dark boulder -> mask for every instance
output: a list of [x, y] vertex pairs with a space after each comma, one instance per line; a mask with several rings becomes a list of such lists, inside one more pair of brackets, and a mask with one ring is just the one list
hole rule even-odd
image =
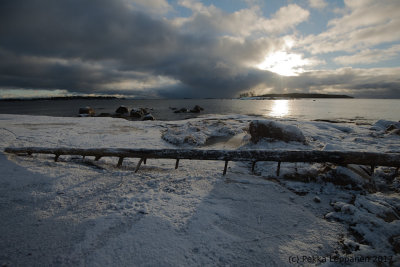
[[145, 115], [142, 120], [144, 121], [151, 120], [155, 120], [155, 117], [151, 114], [149, 113]]
[[[144, 116], [145, 115], [146, 115], [150, 113], [149, 109], [148, 108], [140, 108], [140, 109]], [[151, 111], [152, 109], [153, 108], [150, 109]]]
[[123, 115], [127, 115], [129, 112], [128, 108], [124, 106], [120, 106], [120, 108], [119, 106], [115, 112], [116, 114]]
[[82, 116], [94, 116], [95, 114], [95, 112], [93, 108], [91, 107], [83, 107], [79, 109], [79, 115]]
[[199, 113], [204, 110], [203, 108], [198, 105], [195, 105], [190, 111], [190, 112], [195, 113]]
[[282, 124], [274, 121], [262, 120], [256, 120], [251, 122], [249, 126], [249, 130], [251, 137], [251, 141], [255, 143], [259, 141], [264, 138], [288, 142], [293, 141], [305, 143], [306, 139], [300, 129], [295, 126]]
[[130, 111], [130, 117], [136, 118], [140, 118], [145, 114], [142, 109], [138, 109], [134, 108]]
[[186, 108], [182, 108], [178, 110], [173, 111], [175, 112], [173, 113], [188, 113], [189, 111], [190, 110]]

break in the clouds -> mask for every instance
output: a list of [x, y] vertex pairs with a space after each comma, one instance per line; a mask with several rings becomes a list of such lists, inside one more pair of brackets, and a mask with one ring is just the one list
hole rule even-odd
[[356, 1], [331, 1], [315, 0], [268, 2], [253, 0], [213, 1], [179, 0], [170, 1], [164, 0], [58, 0], [2, 0], [0, 6], [0, 97], [20, 96], [30, 91], [67, 94], [113, 94], [144, 97], [236, 97], [240, 92], [251, 90], [260, 92], [301, 92], [342, 93], [366, 97], [400, 97], [399, 63], [400, 55], [400, 1], [379, 1], [360, 0]]

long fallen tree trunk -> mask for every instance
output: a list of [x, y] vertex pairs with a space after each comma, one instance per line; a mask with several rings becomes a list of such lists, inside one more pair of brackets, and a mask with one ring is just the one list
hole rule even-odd
[[[67, 155], [94, 156], [97, 160], [103, 157], [119, 157], [118, 167], [120, 166], [124, 158], [138, 158], [142, 159], [137, 168], [138, 169], [141, 163], [147, 159], [155, 158], [172, 159], [210, 160], [237, 161], [249, 161], [253, 162], [264, 161], [287, 162], [298, 162], [319, 163], [328, 162], [340, 165], [352, 164], [367, 165], [372, 167], [372, 169], [376, 166], [381, 166], [400, 167], [400, 153], [384, 153], [368, 152], [346, 151], [329, 151], [307, 150], [211, 150], [189, 149], [138, 149], [116, 148], [92, 148], [88, 149], [76, 148], [52, 148], [34, 147], [14, 148], [10, 147], [5, 149], [5, 152], [17, 154], [25, 153], [30, 155], [34, 153], [37, 154], [54, 154], [56, 162], [61, 155]], [[225, 164], [225, 174], [227, 164]]]

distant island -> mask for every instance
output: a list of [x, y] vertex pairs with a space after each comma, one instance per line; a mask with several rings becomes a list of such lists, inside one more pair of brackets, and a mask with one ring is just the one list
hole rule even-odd
[[271, 94], [255, 95], [251, 93], [242, 93], [239, 98], [244, 99], [256, 99], [265, 98], [269, 99], [280, 98], [290, 98], [294, 99], [307, 98], [349, 98], [347, 99], [354, 98], [354, 97], [346, 95], [327, 94], [309, 93], [299, 93], [279, 94]]
[[56, 97], [50, 97], [30, 98], [12, 98], [0, 99], [0, 101], [29, 101], [48, 100], [80, 100], [78, 99], [87, 100], [102, 100], [121, 99], [125, 99], [123, 98], [112, 96], [58, 96]]

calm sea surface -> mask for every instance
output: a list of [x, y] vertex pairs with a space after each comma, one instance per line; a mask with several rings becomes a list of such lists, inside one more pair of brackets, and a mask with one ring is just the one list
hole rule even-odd
[[90, 106], [94, 108], [97, 115], [101, 113], [113, 113], [121, 104], [130, 108], [136, 108], [140, 107], [153, 109], [151, 113], [159, 120], [180, 120], [195, 117], [200, 115], [192, 113], [175, 114], [171, 108], [191, 108], [196, 105], [200, 105], [205, 110], [199, 114], [238, 114], [262, 116], [268, 118], [283, 118], [299, 120], [333, 120], [363, 122], [372, 122], [380, 119], [400, 121], [400, 99], [305, 99], [283, 100], [249, 100], [227, 99], [189, 99], [147, 100], [131, 100], [123, 99], [101, 100], [94, 99], [92, 100], [55, 100], [19, 101], [0, 101], [0, 114], [18, 114], [58, 116], [69, 117], [77, 116], [80, 107]]

